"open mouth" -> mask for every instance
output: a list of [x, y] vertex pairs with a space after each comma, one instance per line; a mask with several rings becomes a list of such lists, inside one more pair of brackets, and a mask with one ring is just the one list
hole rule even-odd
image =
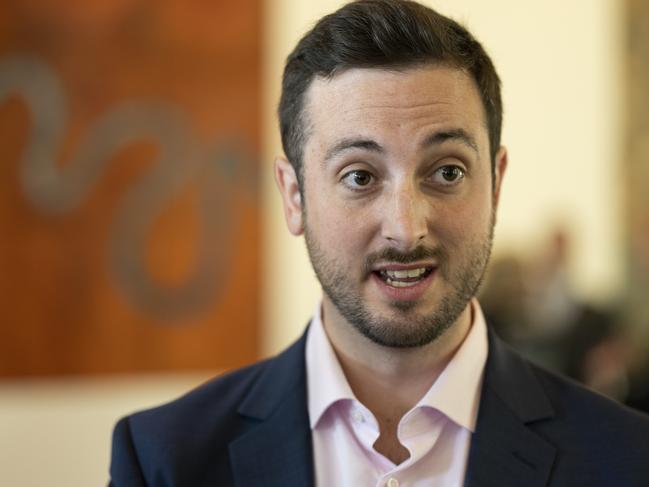
[[384, 269], [375, 271], [374, 272], [381, 280], [390, 286], [397, 288], [402, 288], [415, 286], [420, 282], [428, 277], [433, 272], [433, 267], [418, 267], [418, 268], [395, 270]]

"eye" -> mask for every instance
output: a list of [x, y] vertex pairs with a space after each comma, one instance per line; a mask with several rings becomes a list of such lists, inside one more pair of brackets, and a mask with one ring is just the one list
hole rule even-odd
[[345, 184], [353, 189], [356, 188], [362, 188], [367, 186], [371, 184], [374, 178], [374, 177], [370, 172], [363, 170], [354, 170], [347, 173], [343, 176], [342, 180]]
[[433, 176], [433, 180], [437, 183], [447, 186], [452, 186], [459, 183], [465, 176], [465, 170], [459, 166], [455, 165], [447, 165], [439, 167], [434, 173]]

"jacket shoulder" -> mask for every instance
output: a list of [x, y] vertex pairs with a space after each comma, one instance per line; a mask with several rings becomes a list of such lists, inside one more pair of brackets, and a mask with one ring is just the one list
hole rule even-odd
[[271, 359], [216, 377], [179, 398], [161, 406], [138, 412], [121, 419], [114, 429], [111, 468], [112, 485], [205, 485], [216, 482], [225, 485], [229, 485], [231, 473], [229, 463], [228, 446], [232, 439], [244, 433], [249, 425], [236, 413], [239, 405], [269, 365]]
[[532, 369], [549, 398], [556, 413], [556, 419], [562, 423], [573, 425], [587, 435], [597, 435], [600, 439], [604, 436], [614, 437], [618, 436], [628, 441], [638, 440], [640, 444], [649, 449], [649, 417], [645, 414], [627, 407], [611, 399], [589, 389], [567, 378], [545, 370], [535, 365], [531, 365]]
[[555, 475], [576, 482], [591, 479], [591, 485], [600, 485], [600, 481], [607, 485], [640, 485], [649, 482], [649, 416], [629, 408], [565, 378], [536, 367], [532, 366], [555, 411], [555, 417], [549, 421], [543, 421], [531, 426], [537, 433], [557, 446], [559, 453], [555, 466]]
[[649, 446], [649, 416], [626, 407], [568, 378], [547, 370], [524, 358], [490, 331], [490, 345], [489, 356], [485, 372], [485, 387], [492, 389], [505, 405], [511, 408], [522, 421], [537, 426], [553, 425], [567, 434], [567, 439], [577, 440], [580, 436], [587, 441], [592, 434], [619, 436], [628, 435], [629, 439], [644, 437], [644, 445]]
[[217, 433], [220, 438], [228, 437], [227, 430], [236, 428], [237, 409], [258, 378], [268, 366], [272, 358], [216, 377], [178, 398], [166, 404], [132, 414], [129, 419], [134, 436], [149, 438], [152, 444], [164, 444], [168, 442], [182, 442], [189, 440], [195, 444], [204, 436], [208, 436], [208, 432]]
[[[548, 475], [552, 485], [561, 486], [584, 485], [598, 486], [619, 485], [637, 486], [649, 484], [649, 420], [647, 416], [627, 408], [568, 379], [548, 371], [523, 358], [490, 332], [489, 352], [476, 431], [472, 447], [473, 473], [490, 469], [506, 480], [511, 473], [512, 468], [494, 463], [494, 458], [502, 459], [505, 454], [514, 455], [508, 459], [519, 467], [521, 476], [532, 464], [537, 475]], [[525, 458], [526, 462], [514, 462], [512, 457]]]
[[111, 468], [112, 486], [161, 485], [191, 485], [195, 487], [217, 485], [231, 485], [233, 481], [230, 449], [254, 431], [264, 419], [282, 414], [287, 407], [307, 425], [304, 353], [305, 335], [279, 355], [218, 377], [175, 400], [158, 407], [135, 413], [120, 420], [114, 429]]

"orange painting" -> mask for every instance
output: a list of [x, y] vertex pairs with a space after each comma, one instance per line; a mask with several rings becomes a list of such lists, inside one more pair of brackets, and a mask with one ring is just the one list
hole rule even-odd
[[0, 308], [0, 377], [195, 369], [222, 370], [256, 360], [259, 311], [259, 221], [256, 184], [260, 110], [260, 1], [226, 2], [190, 0], [140, 1], [16, 0], [0, 4]]

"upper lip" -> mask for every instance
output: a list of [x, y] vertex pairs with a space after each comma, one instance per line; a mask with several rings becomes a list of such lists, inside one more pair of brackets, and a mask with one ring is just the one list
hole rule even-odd
[[429, 262], [419, 262], [415, 263], [410, 263], [406, 264], [396, 263], [384, 263], [373, 266], [372, 270], [376, 272], [385, 271], [392, 271], [407, 270], [423, 268], [432, 268], [436, 267], [436, 264]]

